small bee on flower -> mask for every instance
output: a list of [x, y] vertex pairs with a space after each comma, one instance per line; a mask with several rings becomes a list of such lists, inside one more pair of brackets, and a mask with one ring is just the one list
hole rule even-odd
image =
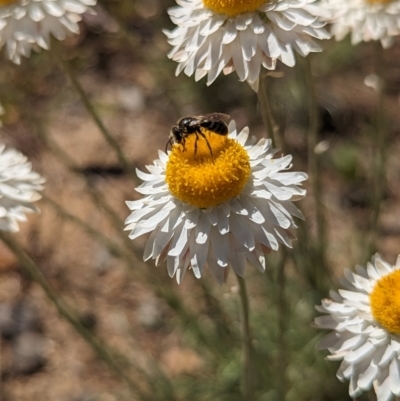
[[201, 124], [195, 116], [195, 126], [201, 135], [187, 134], [184, 142], [176, 140], [168, 154], [159, 150], [159, 157], [152, 166], [147, 166], [148, 173], [137, 171], [138, 177], [144, 181], [136, 190], [145, 197], [139, 200], [126, 202], [132, 212], [126, 220], [126, 230], [130, 230], [131, 239], [150, 233], [144, 252], [144, 260], [155, 259], [157, 265], [166, 262], [169, 275], [180, 283], [189, 266], [197, 278], [201, 277], [206, 265], [219, 283], [225, 282], [230, 266], [238, 276], [244, 276], [247, 261], [262, 272], [266, 267], [266, 254], [279, 248], [279, 243], [291, 247], [294, 236], [291, 230], [297, 227], [293, 217], [304, 218], [293, 202], [302, 199], [307, 192], [299, 186], [308, 176], [304, 173], [287, 171], [291, 166], [292, 156], [275, 157], [276, 151], [271, 145], [271, 140], [250, 138], [248, 127], [238, 133], [234, 121], [229, 122], [227, 135], [212, 131], [213, 124]]

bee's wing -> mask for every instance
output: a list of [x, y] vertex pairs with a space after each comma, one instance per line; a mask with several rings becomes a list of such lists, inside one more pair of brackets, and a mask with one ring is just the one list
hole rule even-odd
[[222, 120], [223, 122], [227, 123], [229, 122], [231, 118], [229, 115], [221, 113], [216, 113], [217, 112], [213, 113], [207, 114], [203, 116], [198, 116], [197, 118], [201, 119], [205, 119], [210, 120], [214, 122], [217, 122]]

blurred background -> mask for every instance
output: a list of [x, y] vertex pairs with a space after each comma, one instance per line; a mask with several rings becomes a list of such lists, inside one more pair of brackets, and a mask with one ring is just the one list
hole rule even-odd
[[[78, 322], [89, 332], [101, 340], [128, 378], [113, 370], [72, 325], [61, 317], [38, 283], [34, 283], [7, 248], [0, 243], [0, 401], [115, 401], [123, 400], [172, 401], [241, 400], [241, 355], [240, 307], [237, 283], [232, 273], [225, 285], [219, 286], [206, 270], [203, 278], [197, 281], [189, 270], [180, 286], [168, 276], [166, 267], [141, 262], [142, 237], [132, 243], [122, 229], [129, 211], [124, 201], [138, 199], [135, 178], [122, 165], [94, 123], [70, 81], [60, 58], [73, 70], [97, 112], [129, 160], [130, 166], [142, 169], [158, 157], [158, 149], [164, 150], [170, 127], [182, 116], [218, 112], [230, 114], [240, 129], [247, 125], [258, 138], [266, 135], [257, 105], [257, 95], [234, 74], [218, 78], [211, 88], [184, 75], [174, 77], [175, 64], [165, 56], [170, 49], [162, 30], [173, 28], [165, 10], [175, 3], [171, 0], [101, 0], [95, 16], [85, 16], [79, 36], [52, 45], [52, 52], [35, 53], [18, 67], [2, 57], [0, 73], [0, 100], [5, 112], [0, 133], [1, 142], [24, 153], [47, 181], [38, 216], [30, 216], [16, 236], [63, 300], [75, 310]], [[340, 383], [335, 376], [339, 363], [324, 361], [325, 354], [314, 349], [323, 334], [310, 326], [315, 315], [314, 305], [335, 288], [343, 269], [368, 260], [372, 251], [378, 251], [392, 264], [400, 250], [400, 138], [399, 133], [400, 39], [388, 50], [379, 52], [373, 43], [354, 47], [348, 41], [323, 43], [325, 52], [310, 57], [315, 77], [320, 121], [318, 153], [321, 161], [322, 194], [325, 216], [324, 257], [315, 257], [315, 206], [310, 196], [299, 204], [307, 218], [298, 231], [294, 251], [271, 253], [265, 275], [248, 266], [246, 277], [250, 300], [254, 355], [253, 377], [258, 401], [348, 401], [348, 383]], [[285, 153], [294, 154], [294, 170], [307, 171], [308, 89], [305, 84], [305, 61], [298, 56], [295, 69], [279, 67], [268, 79], [268, 93]], [[387, 165], [385, 190], [376, 242], [370, 247], [365, 243], [371, 214], [371, 191], [377, 122], [376, 59], [383, 71], [387, 85], [383, 101], [387, 139], [386, 154]], [[366, 394], [359, 400], [374, 400], [374, 394]]]

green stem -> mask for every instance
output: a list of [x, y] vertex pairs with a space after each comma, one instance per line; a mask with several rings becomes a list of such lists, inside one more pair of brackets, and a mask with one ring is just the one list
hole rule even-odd
[[245, 281], [242, 277], [236, 275], [238, 281], [239, 287], [239, 291], [241, 303], [242, 315], [242, 332], [243, 354], [243, 395], [245, 401], [254, 401], [254, 389], [253, 384], [251, 360], [252, 352], [252, 343], [249, 320], [249, 304]]
[[3, 400], [4, 394], [4, 389], [2, 377], [3, 370], [2, 361], [2, 333], [0, 330], [0, 401], [5, 401]]
[[131, 177], [135, 182], [137, 178], [134, 169], [129, 162], [118, 143], [105, 126], [89, 99], [87, 95], [68, 62], [64, 60], [64, 58], [56, 52], [58, 60], [62, 67], [65, 72], [69, 78], [74, 88], [78, 94], [87, 111], [91, 117], [106, 141], [109, 145], [114, 151], [119, 161], [125, 170]]
[[213, 295], [212, 288], [207, 280], [200, 280], [200, 288], [202, 289], [206, 307], [208, 315], [212, 316], [216, 329], [217, 337], [222, 339], [221, 345], [228, 347], [233, 347], [239, 343], [239, 339], [236, 332], [232, 328], [232, 322], [230, 317], [226, 313], [218, 298]]
[[308, 142], [308, 164], [309, 178], [311, 185], [315, 211], [316, 215], [316, 236], [315, 240], [316, 246], [316, 252], [318, 259], [317, 263], [324, 264], [325, 258], [325, 225], [324, 212], [322, 200], [322, 191], [321, 170], [320, 161], [318, 155], [315, 151], [318, 142], [319, 120], [319, 113], [314, 78], [312, 73], [311, 62], [308, 56], [306, 59], [306, 80], [308, 88], [310, 94], [309, 99], [309, 119]]
[[116, 361], [116, 357], [102, 342], [80, 323], [75, 313], [71, 312], [69, 308], [64, 303], [53, 289], [50, 284], [44, 276], [40, 269], [19, 244], [10, 234], [0, 231], [0, 238], [17, 257], [21, 265], [28, 273], [42, 288], [47, 296], [53, 303], [61, 316], [67, 320], [81, 336], [93, 349], [97, 354], [111, 369], [118, 377], [125, 381], [129, 388], [143, 400], [149, 399], [138, 387], [126, 373], [126, 371]]
[[370, 256], [376, 249], [376, 243], [378, 235], [379, 223], [379, 219], [381, 211], [381, 207], [385, 189], [386, 151], [386, 125], [384, 109], [385, 83], [384, 79], [383, 60], [383, 50], [379, 42], [377, 42], [374, 50], [375, 60], [375, 73], [378, 78], [378, 85], [376, 89], [377, 97], [376, 123], [372, 141], [375, 152], [373, 166], [373, 189], [371, 211], [370, 225], [366, 247], [367, 253], [363, 259], [369, 260]]
[[43, 196], [44, 200], [50, 204], [62, 218], [68, 220], [81, 228], [96, 241], [106, 247], [110, 253], [122, 260], [130, 273], [135, 275], [135, 280], [139, 277], [151, 284], [157, 296], [165, 300], [170, 307], [176, 312], [180, 319], [184, 327], [191, 327], [199, 342], [205, 346], [213, 350], [214, 354], [223, 354], [221, 347], [215, 347], [210, 338], [204, 331], [196, 317], [188, 311], [180, 299], [163, 281], [162, 277], [154, 276], [153, 271], [147, 268], [142, 261], [142, 252], [130, 241], [129, 246], [125, 248], [121, 248], [118, 244], [110, 240], [87, 223], [76, 216], [70, 214], [61, 206], [46, 196]]
[[123, 233], [122, 229], [124, 225], [123, 221], [121, 221], [116, 212], [107, 202], [103, 195], [96, 187], [86, 175], [82, 174], [76, 163], [74, 161], [50, 136], [45, 129], [39, 129], [38, 132], [39, 137], [43, 140], [50, 150], [54, 152], [62, 163], [72, 172], [78, 175], [85, 180], [88, 191], [93, 200], [95, 205], [107, 216], [119, 235], [127, 246], [127, 250], [131, 248], [131, 242], [128, 237], [128, 236]]
[[285, 337], [286, 331], [287, 308], [285, 295], [286, 281], [285, 269], [288, 253], [288, 249], [283, 248], [280, 262], [278, 266], [278, 275], [277, 280], [279, 288], [278, 293], [278, 302], [279, 324], [279, 336], [278, 340], [279, 348], [279, 358], [278, 362], [280, 385], [278, 391], [278, 399], [281, 401], [285, 400], [287, 388], [286, 383], [287, 350]]
[[267, 80], [268, 78], [266, 74], [261, 73], [259, 78], [260, 82], [259, 86], [259, 90], [257, 93], [260, 111], [262, 117], [263, 123], [267, 131], [268, 136], [272, 141], [272, 147], [276, 146], [275, 124], [272, 111], [269, 100], [268, 95], [268, 84]]
[[76, 216], [72, 215], [66, 211], [63, 207], [50, 198], [44, 194], [42, 194], [43, 201], [47, 202], [57, 213], [61, 217], [69, 221], [82, 228], [89, 235], [98, 242], [105, 246], [110, 253], [114, 256], [119, 257], [126, 257], [127, 253], [123, 252], [121, 248], [114, 242], [90, 225]]

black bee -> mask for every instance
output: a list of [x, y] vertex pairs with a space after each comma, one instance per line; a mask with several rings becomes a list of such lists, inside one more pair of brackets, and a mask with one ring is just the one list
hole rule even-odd
[[171, 129], [169, 140], [167, 143], [166, 148], [168, 147], [168, 144], [177, 143], [185, 146], [185, 141], [188, 136], [193, 134], [196, 135], [194, 154], [195, 156], [197, 152], [197, 142], [200, 136], [205, 139], [206, 142], [212, 156], [213, 156], [212, 149], [208, 140], [202, 131], [202, 129], [208, 130], [214, 133], [224, 136], [228, 135], [228, 128], [227, 123], [230, 119], [230, 116], [220, 113], [212, 113], [203, 116], [185, 117], [181, 118]]

